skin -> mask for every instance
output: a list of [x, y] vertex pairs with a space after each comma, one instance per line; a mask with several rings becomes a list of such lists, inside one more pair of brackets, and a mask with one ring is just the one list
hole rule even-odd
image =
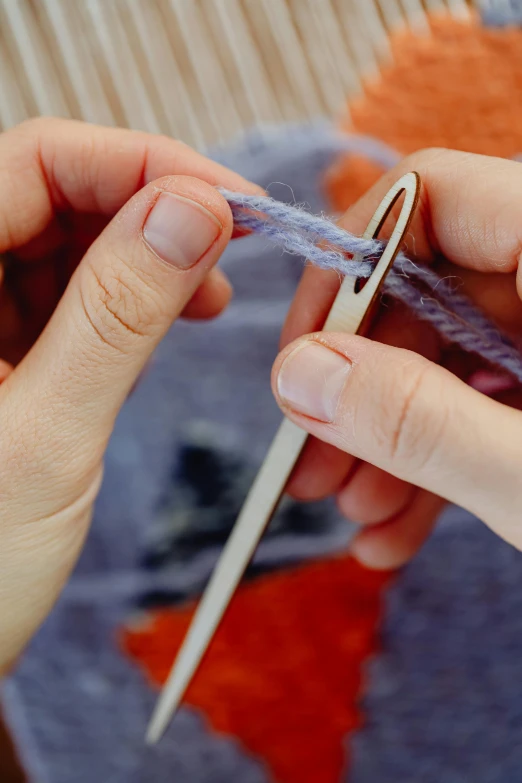
[[[7, 671], [53, 605], [81, 550], [102, 476], [103, 456], [117, 413], [161, 339], [178, 316], [205, 318], [218, 314], [230, 299], [230, 285], [214, 266], [233, 233], [231, 212], [214, 185], [253, 194], [260, 189], [171, 139], [47, 118], [29, 122], [0, 136], [0, 254], [9, 254], [0, 279], [0, 491], [2, 514], [0, 524], [0, 670]], [[403, 564], [420, 547], [445, 501], [458, 502], [478, 514], [499, 534], [522, 549], [517, 513], [522, 425], [517, 389], [502, 392], [501, 402], [483, 396], [460, 381], [478, 368], [469, 358], [444, 349], [431, 331], [388, 304], [369, 338], [318, 333], [338, 286], [337, 277], [309, 268], [305, 273], [282, 337], [283, 349], [273, 368], [274, 393], [284, 412], [313, 435], [288, 487], [298, 497], [310, 499], [336, 493], [342, 512], [361, 521], [363, 528], [353, 547], [357, 557], [379, 569]], [[518, 213], [522, 195], [520, 164], [437, 150], [414, 155], [380, 181], [341, 221], [350, 230], [361, 233], [378, 202], [395, 179], [407, 170], [416, 169], [424, 180], [421, 204], [407, 243], [419, 260], [430, 264], [445, 256], [443, 271], [460, 276], [467, 291], [517, 340], [522, 330], [519, 265], [522, 234]], [[298, 413], [279, 393], [279, 375], [294, 347], [312, 341], [352, 362], [333, 419], [327, 422]], [[145, 240], [144, 226], [159, 197], [180, 196], [206, 210], [218, 228], [215, 240], [188, 270], [165, 265]]]
[[[413, 320], [401, 309], [388, 302], [369, 338], [315, 332], [323, 322], [339, 286], [336, 276], [311, 267], [306, 270], [283, 332], [281, 353], [274, 365], [273, 390], [284, 413], [313, 436], [289, 483], [289, 491], [296, 497], [311, 500], [335, 493], [341, 512], [362, 524], [353, 546], [354, 555], [371, 567], [379, 569], [396, 568], [412, 557], [427, 537], [444, 505], [451, 500], [476, 514], [498, 534], [518, 548], [522, 548], [519, 500], [521, 491], [522, 435], [521, 393], [512, 384], [490, 399], [464, 383], [481, 367], [478, 361], [442, 345], [430, 328]], [[468, 294], [519, 344], [522, 336], [522, 274], [520, 270], [522, 180], [520, 163], [434, 148], [411, 156], [381, 179], [339, 222], [352, 232], [362, 232], [378, 203], [397, 178], [409, 170], [419, 171], [423, 183], [420, 203], [408, 237], [406, 251], [415, 254], [418, 260], [456, 278]], [[279, 392], [281, 368], [293, 350], [308, 341], [320, 343], [352, 362], [333, 420], [325, 422], [299, 412]]]
[[[30, 121], [0, 136], [0, 254], [8, 254], [0, 290], [0, 417], [0, 493], [2, 513], [0, 527], [0, 669], [6, 671], [48, 613], [77, 558], [89, 526], [93, 503], [101, 483], [103, 456], [117, 414], [155, 348], [178, 316], [205, 318], [218, 314], [227, 304], [231, 293], [229, 282], [214, 267], [233, 233], [231, 210], [213, 185], [255, 194], [261, 190], [174, 140], [128, 131], [101, 128], [68, 121], [43, 119]], [[157, 200], [166, 193], [190, 199], [198, 213], [203, 207], [217, 234], [215, 240], [190, 269], [181, 270], [162, 261], [145, 241], [143, 227]]]

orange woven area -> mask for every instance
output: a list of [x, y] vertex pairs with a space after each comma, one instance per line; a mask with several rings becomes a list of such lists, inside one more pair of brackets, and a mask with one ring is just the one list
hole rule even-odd
[[[432, 34], [421, 36], [408, 30], [392, 37], [393, 64], [383, 69], [381, 78], [366, 85], [365, 95], [349, 104], [351, 121], [345, 121], [342, 126], [348, 131], [366, 134], [384, 141], [398, 151], [407, 154], [422, 148], [438, 146], [503, 157], [511, 157], [522, 152], [522, 30], [518, 28], [491, 29], [482, 27], [478, 22], [461, 22], [445, 17], [432, 20]], [[333, 206], [343, 211], [366, 190], [371, 181], [366, 172], [360, 174], [360, 161], [353, 168], [350, 158], [342, 160], [328, 176], [327, 190]]]
[[[361, 665], [375, 649], [380, 597], [389, 576], [365, 570], [349, 557], [344, 556], [265, 576], [242, 586], [236, 595], [203, 663], [184, 700], [205, 714], [214, 730], [238, 738], [246, 750], [264, 762], [277, 783], [339, 783], [347, 763], [345, 742], [347, 733], [359, 725], [361, 720], [357, 703], [361, 688]], [[124, 649], [144, 670], [154, 685], [163, 684], [195, 610], [192, 606], [178, 610], [163, 610], [152, 613], [150, 625], [142, 630], [126, 630], [123, 639]]]

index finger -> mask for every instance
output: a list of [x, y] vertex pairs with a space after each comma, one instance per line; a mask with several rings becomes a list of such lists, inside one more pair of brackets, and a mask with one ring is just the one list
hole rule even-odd
[[0, 135], [0, 253], [16, 249], [30, 242], [48, 227], [56, 213], [68, 209], [86, 213], [95, 213], [110, 218], [142, 187], [149, 182], [169, 174], [193, 176], [210, 184], [247, 193], [261, 193], [262, 189], [222, 166], [211, 161], [180, 142], [169, 138], [125, 129], [107, 128], [70, 120], [42, 118], [28, 121]]
[[[517, 273], [518, 294], [522, 293], [522, 280], [519, 268], [519, 261], [522, 244], [522, 166], [519, 162], [443, 149], [430, 149], [408, 156], [381, 178], [338, 222], [356, 235], [363, 232], [377, 204], [396, 180], [408, 171], [415, 170], [420, 174], [422, 185], [420, 200], [406, 242], [406, 252], [421, 262], [429, 263], [441, 255], [463, 268], [489, 273]], [[306, 269], [289, 313], [281, 339], [283, 345], [301, 335], [321, 328], [339, 287], [338, 275], [311, 268]]]

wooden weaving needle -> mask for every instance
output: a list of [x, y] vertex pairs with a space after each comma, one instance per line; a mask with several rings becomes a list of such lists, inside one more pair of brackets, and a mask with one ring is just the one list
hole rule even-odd
[[[308, 435], [288, 419], [284, 419], [272, 443], [208, 584], [157, 704], [147, 731], [146, 740], [150, 745], [158, 741], [176, 710], [189, 684], [201, 661], [263, 533], [280, 500], [291, 472], [297, 462]], [[363, 236], [368, 239], [376, 237], [395, 203], [404, 191], [404, 202], [394, 230], [374, 270], [360, 291], [355, 290], [356, 278], [345, 277], [324, 325], [324, 330], [356, 334], [366, 327], [369, 315], [381, 285], [397, 254], [411, 220], [419, 196], [420, 178], [414, 171], [400, 178], [387, 193], [369, 223]]]

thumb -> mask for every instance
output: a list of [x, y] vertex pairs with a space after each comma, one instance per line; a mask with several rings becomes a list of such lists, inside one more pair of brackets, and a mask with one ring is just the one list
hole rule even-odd
[[47, 327], [30, 352], [0, 386], [1, 429], [0, 434], [0, 495], [2, 499], [2, 523], [0, 527], [0, 595], [4, 609], [0, 623], [0, 672], [15, 659], [38, 624], [46, 616], [79, 553], [90, 519], [92, 504], [100, 484], [103, 453], [117, 412], [151, 353], [216, 262], [231, 235], [232, 217], [226, 201], [208, 184], [186, 177], [170, 177], [152, 183], [135, 195], [105, 229], [83, 258]]
[[117, 413], [152, 352], [199, 286], [224, 249], [232, 232], [232, 216], [227, 203], [213, 187], [199, 180], [183, 176], [162, 178], [146, 186], [127, 203], [101, 234], [85, 255], [47, 327], [33, 348], [0, 389], [1, 399], [19, 411], [17, 439], [26, 431], [31, 442], [26, 445], [31, 454], [37, 448], [39, 465], [55, 465], [74, 458], [81, 469], [86, 460], [93, 465], [100, 460]]
[[465, 508], [480, 517], [505, 539], [522, 549], [519, 501], [522, 484], [520, 465], [522, 456], [522, 414], [481, 395], [444, 369], [409, 351], [382, 345], [358, 336], [322, 333], [300, 339], [286, 348], [276, 362], [273, 375], [274, 392], [285, 414], [301, 427], [320, 439]]

